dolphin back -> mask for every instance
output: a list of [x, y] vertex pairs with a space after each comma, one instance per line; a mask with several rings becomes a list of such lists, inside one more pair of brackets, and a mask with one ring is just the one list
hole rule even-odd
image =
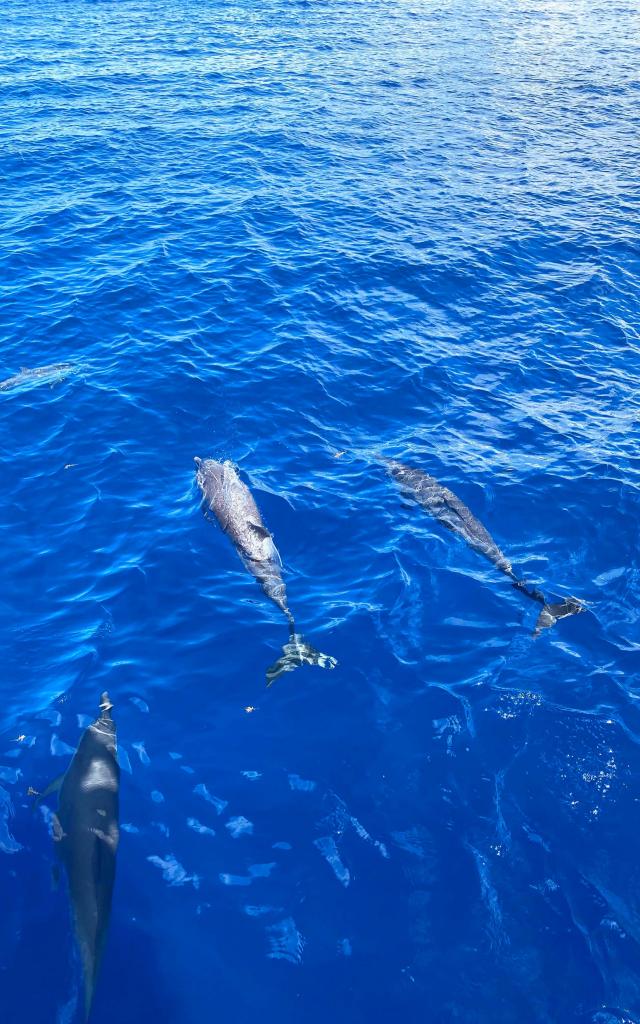
[[7, 391], [22, 385], [61, 381], [74, 372], [75, 368], [71, 363], [60, 363], [31, 368], [23, 368], [16, 374], [0, 382], [0, 391]]
[[201, 490], [206, 508], [214, 514], [220, 526], [231, 539], [246, 567], [260, 583], [268, 597], [290, 618], [285, 587], [281, 573], [281, 560], [271, 534], [265, 526], [254, 498], [249, 488], [241, 479], [232, 463], [227, 461], [221, 463], [212, 459], [196, 459], [196, 480]]
[[407, 466], [394, 460], [387, 460], [387, 467], [390, 474], [404, 493], [412, 497], [431, 515], [443, 525], [463, 538], [469, 546], [483, 555], [504, 573], [513, 578], [513, 570], [511, 564], [483, 525], [460, 498], [436, 479], [421, 470]]
[[85, 1020], [89, 1016], [109, 923], [119, 838], [119, 793], [120, 771], [117, 759], [116, 727], [111, 716], [111, 702], [105, 692], [101, 699], [101, 713], [84, 733], [62, 783], [58, 809], [54, 824], [54, 835], [60, 857], [65, 866], [77, 942], [81, 957], [83, 971]]

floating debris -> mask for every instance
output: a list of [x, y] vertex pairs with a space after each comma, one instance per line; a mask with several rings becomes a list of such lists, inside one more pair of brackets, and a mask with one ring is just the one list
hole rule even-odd
[[228, 805], [228, 802], [217, 797], [211, 794], [203, 783], [196, 785], [193, 791], [196, 794], [201, 796], [214, 807], [218, 815], [220, 815]]
[[176, 859], [171, 853], [164, 859], [156, 855], [147, 856], [147, 860], [162, 870], [163, 879], [171, 886], [181, 886], [191, 882], [195, 889], [199, 888], [200, 880], [197, 875], [188, 875], [185, 869]]
[[233, 886], [248, 886], [256, 878], [264, 878], [269, 877], [272, 871], [277, 865], [273, 862], [271, 863], [250, 865], [248, 869], [250, 875], [244, 876], [234, 875], [222, 873], [218, 876], [223, 884]]
[[117, 750], [116, 758], [121, 769], [132, 775], [132, 768], [129, 756], [124, 746], [119, 743]]
[[348, 869], [342, 862], [334, 838], [329, 836], [325, 836], [313, 841], [315, 845], [329, 864], [339, 882], [346, 888], [350, 882], [350, 873]]
[[9, 820], [13, 815], [13, 808], [9, 794], [0, 786], [0, 850], [8, 854], [19, 852], [22, 848], [21, 844], [17, 842], [10, 833], [8, 824]]
[[237, 838], [243, 835], [252, 835], [254, 830], [254, 826], [252, 822], [247, 819], [243, 816], [238, 816], [229, 820], [225, 826], [229, 831], [233, 838]]
[[135, 749], [138, 754], [140, 760], [143, 765], [149, 765], [151, 762], [149, 757], [147, 753], [143, 742], [135, 742], [131, 744], [134, 750]]
[[316, 783], [310, 780], [306, 780], [295, 774], [289, 774], [288, 779], [290, 787], [293, 790], [309, 792], [314, 790], [316, 787]]
[[211, 836], [215, 836], [215, 830], [199, 822], [196, 818], [191, 817], [187, 819], [187, 825], [192, 829], [200, 834], [206, 834]]
[[272, 913], [281, 913], [283, 908], [264, 905], [266, 906], [246, 905], [245, 904], [244, 911], [248, 916], [254, 917], [263, 916]]
[[50, 747], [50, 751], [53, 756], [59, 756], [74, 755], [76, 749], [58, 738], [57, 734], [53, 734], [51, 738]]
[[267, 928], [270, 947], [268, 957], [275, 959], [284, 959], [294, 964], [299, 964], [302, 959], [302, 953], [304, 945], [304, 940], [297, 928], [294, 919], [289, 917]]

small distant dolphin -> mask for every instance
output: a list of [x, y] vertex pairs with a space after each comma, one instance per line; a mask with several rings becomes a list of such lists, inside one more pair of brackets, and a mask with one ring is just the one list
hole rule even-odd
[[335, 659], [315, 649], [296, 632], [294, 618], [288, 606], [286, 588], [281, 573], [281, 560], [271, 535], [265, 526], [251, 491], [240, 478], [233, 464], [229, 461], [222, 462], [195, 457], [196, 480], [201, 490], [207, 509], [214, 513], [220, 526], [230, 538], [248, 570], [260, 583], [265, 593], [285, 615], [289, 624], [290, 638], [283, 650], [283, 656], [266, 672], [269, 686], [283, 673], [306, 663], [326, 668], [334, 668], [337, 663]]
[[538, 635], [542, 628], [552, 625], [560, 618], [583, 611], [583, 607], [574, 597], [557, 604], [547, 604], [544, 594], [536, 588], [531, 588], [515, 574], [512, 565], [483, 525], [463, 502], [449, 489], [441, 484], [433, 477], [421, 470], [407, 466], [397, 460], [385, 459], [388, 471], [403, 493], [414, 499], [431, 515], [446, 527], [463, 538], [470, 547], [484, 556], [497, 568], [508, 576], [515, 588], [527, 596], [543, 605], [536, 626], [535, 634]]
[[85, 1021], [89, 1016], [109, 922], [119, 836], [119, 787], [120, 771], [116, 756], [117, 749], [116, 728], [110, 713], [112, 705], [105, 691], [101, 697], [99, 716], [83, 733], [78, 747], [65, 774], [51, 784], [38, 798], [38, 804], [51, 793], [59, 790], [58, 810], [53, 816], [53, 836], [58, 854], [66, 870], [76, 936], [83, 968]]
[[43, 383], [53, 383], [64, 379], [76, 370], [75, 365], [67, 363], [60, 363], [33, 368], [21, 368], [20, 372], [0, 382], [0, 391], [8, 391], [24, 385]]

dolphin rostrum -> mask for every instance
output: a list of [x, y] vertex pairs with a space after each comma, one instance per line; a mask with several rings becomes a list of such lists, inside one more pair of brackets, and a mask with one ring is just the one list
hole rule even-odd
[[214, 514], [220, 526], [230, 538], [249, 572], [257, 579], [265, 593], [285, 615], [288, 621], [290, 634], [289, 642], [283, 647], [283, 654], [266, 673], [269, 686], [283, 673], [305, 664], [317, 665], [323, 668], [335, 668], [336, 659], [312, 648], [296, 630], [293, 616], [288, 606], [286, 589], [281, 572], [282, 563], [271, 534], [265, 526], [251, 491], [240, 478], [231, 461], [220, 462], [196, 457], [196, 480], [202, 492], [206, 509]]
[[110, 715], [112, 705], [106, 692], [101, 695], [100, 715], [84, 732], [66, 773], [52, 784], [39, 797], [37, 803], [59, 788], [58, 810], [53, 816], [53, 836], [58, 855], [65, 867], [76, 937], [83, 969], [85, 1021], [89, 1016], [109, 922], [119, 836], [119, 787], [120, 771], [117, 759], [116, 727]]
[[431, 515], [443, 525], [463, 538], [470, 547], [484, 556], [497, 568], [507, 575], [515, 588], [527, 596], [543, 605], [536, 624], [535, 635], [539, 634], [542, 628], [553, 625], [557, 619], [583, 611], [583, 607], [574, 597], [557, 604], [548, 604], [544, 595], [538, 588], [531, 588], [515, 574], [512, 565], [486, 529], [465, 504], [450, 490], [424, 471], [407, 466], [397, 460], [385, 459], [388, 471], [403, 493], [416, 501]]

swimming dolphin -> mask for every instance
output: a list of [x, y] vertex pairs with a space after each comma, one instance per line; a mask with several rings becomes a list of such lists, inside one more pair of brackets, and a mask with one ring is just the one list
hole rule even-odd
[[290, 633], [289, 642], [283, 647], [283, 655], [267, 672], [268, 685], [272, 684], [278, 676], [305, 663], [333, 669], [337, 663], [335, 659], [315, 649], [296, 632], [294, 618], [288, 606], [286, 589], [281, 572], [282, 563], [271, 534], [265, 526], [251, 491], [240, 478], [231, 461], [220, 462], [196, 457], [196, 480], [201, 490], [206, 508], [213, 513], [223, 530], [230, 538], [249, 572], [257, 579], [265, 593], [287, 617]]
[[119, 787], [120, 771], [116, 756], [116, 727], [110, 715], [112, 705], [106, 692], [101, 695], [100, 715], [83, 733], [78, 747], [65, 774], [49, 786], [38, 798], [38, 803], [51, 793], [59, 789], [58, 811], [53, 815], [53, 836], [58, 855], [65, 866], [76, 936], [83, 969], [85, 1021], [89, 1016], [109, 922], [119, 836]]
[[421, 470], [407, 466], [397, 460], [385, 459], [388, 471], [403, 493], [417, 501], [426, 511], [446, 527], [463, 538], [470, 547], [484, 556], [510, 579], [514, 587], [528, 597], [544, 605], [536, 625], [535, 635], [539, 634], [542, 628], [553, 625], [557, 619], [583, 611], [583, 606], [573, 597], [559, 604], [547, 604], [544, 594], [536, 588], [531, 588], [515, 574], [511, 563], [482, 524], [465, 504], [449, 489], [441, 484], [433, 477]]
[[72, 364], [66, 363], [52, 364], [34, 368], [23, 368], [15, 375], [0, 382], [0, 391], [8, 391], [23, 385], [32, 385], [42, 383], [53, 383], [64, 379], [74, 372], [75, 368]]

